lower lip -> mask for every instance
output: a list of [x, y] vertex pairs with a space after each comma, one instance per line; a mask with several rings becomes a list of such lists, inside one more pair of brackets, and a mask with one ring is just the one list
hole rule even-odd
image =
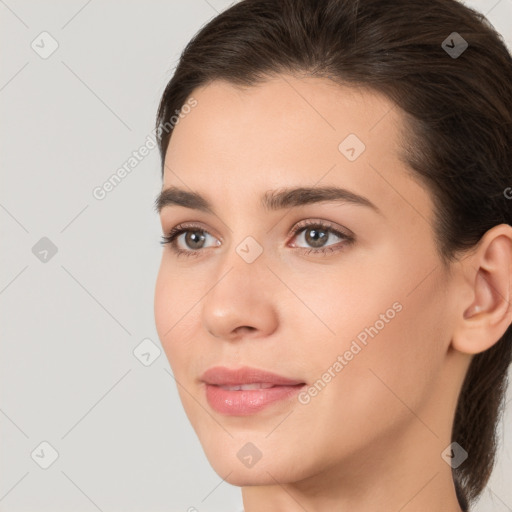
[[289, 399], [298, 394], [305, 384], [290, 386], [276, 386], [271, 388], [250, 390], [244, 390], [232, 391], [223, 389], [219, 386], [206, 384], [206, 397], [209, 404], [215, 411], [227, 415], [235, 415], [244, 416], [253, 414], [276, 402]]

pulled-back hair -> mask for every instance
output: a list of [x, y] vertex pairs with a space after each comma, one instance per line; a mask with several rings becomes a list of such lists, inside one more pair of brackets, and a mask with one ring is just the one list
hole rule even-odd
[[[182, 53], [177, 67], [161, 98], [156, 121], [163, 176], [165, 155], [173, 130], [161, 130], [181, 108], [195, 89], [219, 78], [241, 86], [254, 85], [280, 73], [321, 77], [345, 86], [362, 87], [382, 93], [399, 107], [404, 120], [399, 156], [431, 194], [435, 208], [435, 237], [439, 254], [445, 266], [476, 245], [486, 231], [501, 223], [512, 225], [512, 67], [512, 58], [502, 38], [482, 14], [454, 0], [242, 0], [212, 19], [192, 39]], [[497, 428], [502, 412], [512, 351], [512, 329], [510, 325], [502, 338], [489, 349], [473, 357], [461, 389], [453, 421], [452, 438], [469, 453], [467, 460], [452, 472], [459, 501], [464, 510], [478, 498], [488, 481], [494, 466], [498, 441]], [[469, 46], [459, 55], [450, 51], [460, 49], [462, 38]]]

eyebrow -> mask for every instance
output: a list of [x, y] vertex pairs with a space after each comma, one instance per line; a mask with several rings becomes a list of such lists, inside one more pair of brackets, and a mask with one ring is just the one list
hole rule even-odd
[[[371, 208], [377, 213], [382, 214], [378, 207], [366, 198], [346, 189], [332, 186], [322, 187], [305, 187], [277, 189], [265, 192], [261, 198], [261, 205], [268, 211], [274, 211], [311, 204], [325, 202], [351, 203]], [[175, 205], [208, 213], [215, 214], [213, 207], [207, 199], [198, 193], [172, 186], [160, 192], [155, 201], [155, 209], [159, 215], [165, 207]]]

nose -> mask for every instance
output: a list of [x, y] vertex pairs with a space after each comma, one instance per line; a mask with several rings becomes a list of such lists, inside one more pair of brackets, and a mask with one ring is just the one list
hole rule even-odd
[[226, 271], [226, 265], [222, 274], [210, 288], [202, 303], [202, 321], [206, 330], [214, 337], [231, 341], [249, 337], [253, 338], [270, 336], [277, 328], [278, 322], [277, 293], [276, 287], [279, 282], [265, 264], [263, 258], [251, 263], [244, 262], [236, 253], [234, 258], [230, 258], [230, 264]]
[[[252, 326], [241, 326], [232, 330], [233, 334], [232, 338], [246, 336], [246, 334], [256, 331], [257, 331], [257, 328]], [[206, 327], [206, 329], [210, 335], [217, 338], [221, 338], [222, 336], [218, 334], [215, 333], [217, 332], [212, 332], [210, 327]]]

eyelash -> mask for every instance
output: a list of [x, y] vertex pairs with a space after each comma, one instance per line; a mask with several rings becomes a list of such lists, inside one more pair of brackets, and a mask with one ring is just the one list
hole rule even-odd
[[[329, 224], [317, 221], [303, 221], [296, 226], [290, 233], [295, 238], [300, 232], [310, 228], [318, 228], [323, 231], [333, 234], [342, 239], [343, 245], [337, 248], [332, 248], [330, 245], [324, 248], [310, 249], [302, 247], [296, 248], [304, 254], [326, 254], [340, 251], [346, 246], [354, 242], [355, 238], [351, 235], [342, 232], [336, 229]], [[183, 233], [192, 232], [197, 232], [209, 234], [208, 232], [197, 225], [180, 224], [173, 228], [168, 235], [162, 237], [161, 245], [169, 244], [172, 250], [177, 256], [196, 257], [205, 249], [188, 250], [184, 250], [177, 247], [176, 239]]]

